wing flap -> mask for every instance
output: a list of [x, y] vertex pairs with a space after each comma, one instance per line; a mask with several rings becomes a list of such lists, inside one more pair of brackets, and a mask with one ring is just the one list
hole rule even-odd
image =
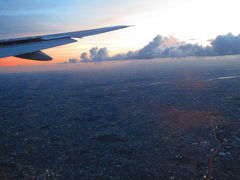
[[38, 52], [34, 52], [25, 54], [18, 55], [14, 57], [16, 57], [20, 58], [33, 60], [44, 61], [48, 61], [52, 60], [52, 58], [46, 54], [40, 51], [36, 51]]

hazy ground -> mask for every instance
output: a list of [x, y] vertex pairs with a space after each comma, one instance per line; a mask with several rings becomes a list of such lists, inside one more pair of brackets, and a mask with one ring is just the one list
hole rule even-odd
[[115, 66], [109, 66], [105, 63], [92, 65], [98, 68], [81, 69], [72, 71], [53, 72], [11, 73], [0, 74], [0, 179], [79, 179], [118, 180], [201, 179], [205, 177], [209, 179], [211, 175], [216, 179], [239, 179], [240, 175], [239, 171], [240, 129], [239, 121], [240, 117], [240, 59], [235, 58], [231, 59], [222, 57], [202, 60], [157, 60], [131, 61]]

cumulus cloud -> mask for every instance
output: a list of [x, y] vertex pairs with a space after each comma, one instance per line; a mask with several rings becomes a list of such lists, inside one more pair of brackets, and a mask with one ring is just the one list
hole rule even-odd
[[80, 61], [78, 59], [74, 58], [70, 59], [67, 61], [59, 64], [61, 64], [74, 63], [79, 63]]
[[88, 62], [92, 61], [94, 62], [98, 62], [108, 59], [109, 57], [107, 48], [100, 48], [100, 49], [96, 47], [95, 47], [91, 49], [90, 48], [89, 53], [85, 53], [87, 52], [82, 53], [80, 57], [83, 62]]
[[84, 53], [82, 53], [80, 57], [82, 61], [86, 62], [90, 59], [88, 59], [88, 55], [85, 51]]
[[81, 58], [84, 62], [88, 62], [92, 61], [96, 62], [106, 60], [104, 61], [113, 60], [118, 60], [139, 59], [148, 59], [166, 57], [176, 57], [197, 56], [210, 55], [212, 53], [212, 49], [209, 47], [203, 47], [199, 45], [195, 44], [187, 44], [181, 41], [180, 41], [173, 37], [165, 37], [158, 35], [155, 38], [145, 46], [142, 48], [136, 51], [130, 51], [126, 53], [117, 54], [113, 56], [109, 56], [108, 54], [108, 50], [106, 48], [102, 48], [98, 49], [97, 47], [93, 48], [87, 54], [86, 52], [82, 53]]
[[[167, 57], [176, 57], [199, 56], [207, 56], [230, 55], [235, 55], [240, 54], [240, 36], [235, 36], [231, 34], [217, 36], [216, 38], [211, 41], [209, 46], [203, 46], [196, 44], [192, 44], [183, 42], [171, 36], [169, 37], [165, 37], [158, 35], [150, 42], [142, 48], [136, 51], [131, 51], [124, 53], [117, 54], [113, 56], [109, 56], [107, 48], [99, 48], [95, 47], [91, 49], [87, 52], [82, 53], [80, 57], [82, 62], [95, 62], [108, 61], [119, 60], [142, 59], [162, 58]], [[76, 61], [79, 62], [81, 61]]]
[[77, 63], [79, 61], [76, 59], [69, 59], [69, 62], [72, 63]]
[[87, 60], [94, 61], [103, 61], [104, 59], [109, 57], [108, 54], [107, 48], [103, 48], [97, 49], [99, 48], [95, 47], [91, 49], [90, 48], [89, 54], [90, 52], [90, 58]]
[[[178, 57], [195, 56], [212, 55], [211, 52], [211, 48], [209, 47], [203, 47], [197, 44], [187, 44], [181, 41], [178, 41], [176, 38], [172, 37], [163, 37], [159, 35], [157, 35], [149, 44], [134, 53], [136, 59], [148, 59], [166, 57]], [[131, 57], [132, 56], [134, 54], [130, 53]]]
[[240, 54], [240, 35], [236, 36], [235, 36], [230, 33], [226, 35], [223, 35], [217, 36], [217, 38], [211, 42], [211, 44], [215, 52], [219, 55], [233, 55]]

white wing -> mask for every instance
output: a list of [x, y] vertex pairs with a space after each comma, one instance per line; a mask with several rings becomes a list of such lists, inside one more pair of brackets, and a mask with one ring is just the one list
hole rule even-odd
[[50, 60], [52, 60], [52, 58], [44, 53], [39, 50], [41, 50], [58, 46], [75, 42], [77, 41], [71, 38], [80, 38], [93, 35], [107, 32], [125, 28], [130, 27], [128, 26], [113, 26], [111, 27], [110, 27], [95, 29], [80, 31], [64, 33], [47, 35], [30, 37], [11, 39], [0, 40], [0, 58], [11, 56], [13, 56], [28, 59], [45, 61]]

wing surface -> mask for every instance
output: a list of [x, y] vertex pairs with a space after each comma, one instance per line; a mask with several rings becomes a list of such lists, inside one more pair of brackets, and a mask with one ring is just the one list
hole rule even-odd
[[[98, 34], [117, 30], [129, 27], [130, 26], [113, 26], [111, 27], [101, 28], [88, 30], [71, 32], [65, 33], [54, 34], [38, 36], [28, 37], [22, 38], [10, 39], [0, 40], [0, 58], [11, 56], [12, 56], [29, 59], [34, 60], [51, 60], [51, 57], [50, 57], [39, 51], [41, 50], [50, 48], [67, 44], [76, 42], [76, 40], [71, 38], [81, 38]], [[46, 58], [42, 58], [44, 57], [44, 54]]]

